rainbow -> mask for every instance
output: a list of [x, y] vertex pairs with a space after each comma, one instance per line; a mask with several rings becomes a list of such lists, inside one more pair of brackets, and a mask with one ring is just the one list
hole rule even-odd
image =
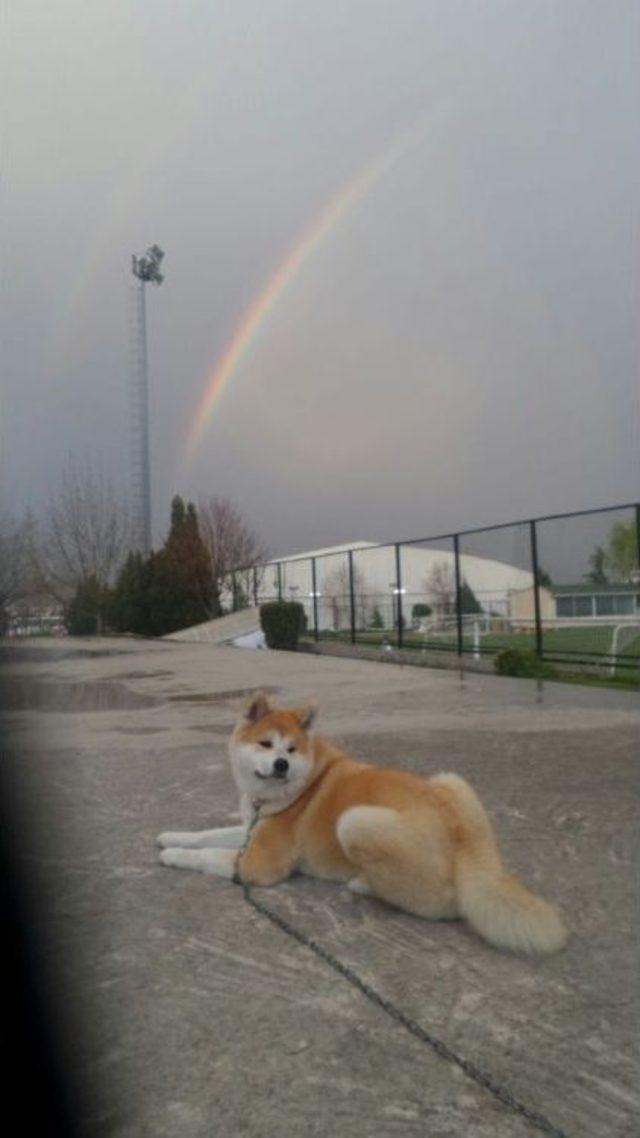
[[192, 459], [206, 432], [214, 411], [237, 368], [249, 352], [271, 312], [308, 259], [343, 218], [366, 196], [380, 179], [415, 141], [424, 128], [425, 115], [420, 120], [402, 133], [348, 183], [330, 202], [302, 235], [253, 302], [244, 313], [210, 375], [189, 426], [184, 454], [186, 463]]

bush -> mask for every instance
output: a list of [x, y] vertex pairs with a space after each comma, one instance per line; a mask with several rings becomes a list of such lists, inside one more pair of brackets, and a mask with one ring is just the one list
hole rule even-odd
[[509, 676], [549, 679], [556, 678], [557, 670], [549, 663], [543, 660], [534, 651], [511, 648], [499, 652], [494, 659], [494, 669], [497, 674]]
[[417, 603], [412, 606], [412, 617], [414, 620], [430, 616], [432, 612], [431, 606], [425, 603]]
[[260, 608], [260, 623], [263, 630], [268, 648], [275, 649], [296, 650], [299, 638], [306, 630], [306, 615], [303, 605], [297, 602], [283, 602], [264, 603]]

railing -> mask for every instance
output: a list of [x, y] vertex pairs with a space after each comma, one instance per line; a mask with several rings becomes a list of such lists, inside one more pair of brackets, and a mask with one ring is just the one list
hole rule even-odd
[[634, 503], [530, 519], [393, 543], [367, 543], [273, 561], [263, 565], [237, 569], [231, 574], [230, 595], [233, 607], [279, 599], [296, 600], [304, 605], [310, 635], [316, 640], [329, 639], [404, 649], [490, 655], [508, 647], [530, 648], [543, 658], [565, 663], [609, 665], [610, 669], [640, 667], [640, 505]]

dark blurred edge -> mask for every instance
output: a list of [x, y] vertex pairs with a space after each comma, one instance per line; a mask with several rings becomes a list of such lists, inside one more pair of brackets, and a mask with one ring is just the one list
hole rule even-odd
[[23, 860], [18, 855], [17, 842], [28, 839], [17, 810], [13, 774], [20, 757], [12, 751], [3, 717], [3, 685], [0, 679], [0, 873], [2, 937], [2, 975], [4, 987], [1, 1012], [3, 1048], [3, 1113], [7, 1119], [19, 1119], [20, 1133], [36, 1132], [48, 1138], [84, 1138], [78, 1077], [64, 1061], [69, 1049], [63, 1042], [63, 1025], [55, 1023], [51, 1013], [51, 1000], [41, 963], [46, 957], [46, 924], [34, 903], [32, 886]]

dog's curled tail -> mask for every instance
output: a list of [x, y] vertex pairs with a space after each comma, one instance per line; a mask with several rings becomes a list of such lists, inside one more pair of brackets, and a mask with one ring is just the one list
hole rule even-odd
[[528, 891], [519, 881], [504, 870], [489, 820], [476, 794], [464, 780], [452, 775], [442, 775], [433, 780], [453, 792], [461, 824], [456, 840], [455, 873], [459, 912], [481, 936], [496, 947], [534, 955], [550, 954], [560, 950], [566, 942], [567, 931], [558, 912], [554, 906]]

